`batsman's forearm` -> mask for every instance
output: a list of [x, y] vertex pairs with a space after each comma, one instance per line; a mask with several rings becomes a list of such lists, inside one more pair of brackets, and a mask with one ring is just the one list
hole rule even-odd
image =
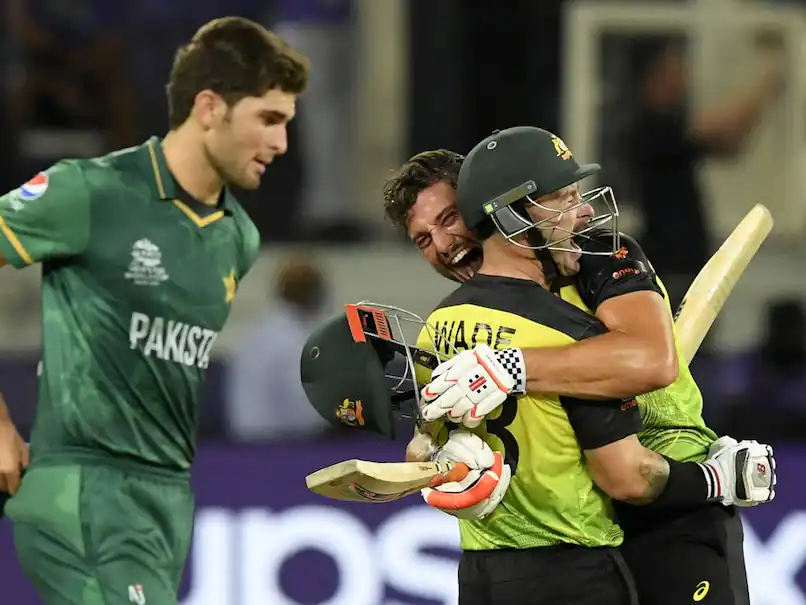
[[[628, 512], [632, 514], [664, 515], [668, 510], [687, 508], [713, 501], [720, 496], [719, 480], [714, 476], [714, 471], [705, 465], [692, 462], [681, 463], [642, 446], [634, 435], [595, 449], [585, 451], [590, 475], [598, 486], [613, 499], [630, 505]], [[641, 509], [646, 513], [637, 513], [635, 509]]]
[[651, 503], [657, 500], [660, 495], [665, 491], [668, 483], [670, 472], [670, 466], [668, 462], [664, 457], [649, 450], [645, 450], [647, 454], [638, 467], [638, 471], [643, 482], [641, 493], [630, 498], [626, 498], [624, 501], [630, 504], [643, 506]]
[[624, 499], [627, 504], [639, 507], [650, 514], [663, 515], [668, 511], [684, 509], [716, 501], [721, 493], [717, 484], [708, 478], [711, 473], [703, 465], [694, 462], [682, 463], [653, 452], [645, 457], [639, 467], [639, 472], [645, 483], [642, 494], [637, 494], [633, 497]]
[[527, 391], [537, 393], [549, 393], [586, 399], [609, 399], [631, 397], [668, 386], [659, 369], [659, 362], [652, 347], [633, 337], [617, 332], [611, 332], [565, 346], [544, 348], [530, 348], [522, 349], [526, 366]]

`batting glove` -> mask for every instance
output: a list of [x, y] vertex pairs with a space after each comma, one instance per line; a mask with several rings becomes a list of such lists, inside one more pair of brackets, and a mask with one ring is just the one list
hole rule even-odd
[[512, 392], [522, 392], [525, 384], [525, 364], [521, 350], [516, 348], [494, 352], [488, 345], [480, 344], [469, 350], [461, 352], [451, 359], [440, 364], [432, 373], [431, 382], [422, 389], [421, 394], [424, 405], [421, 411], [424, 419], [429, 422], [445, 417], [451, 422], [473, 428], [479, 426], [485, 416], [502, 404]]
[[718, 498], [724, 506], [751, 507], [771, 501], [775, 498], [776, 474], [776, 465], [771, 446], [748, 440], [738, 442], [727, 435], [712, 443], [709, 452], [709, 458], [702, 464]]
[[463, 462], [471, 469], [467, 476], [460, 481], [450, 482], [421, 490], [422, 496], [426, 503], [458, 518], [469, 520], [479, 520], [485, 518], [496, 508], [503, 498], [511, 482], [511, 467], [503, 462], [502, 454], [491, 450], [488, 444], [476, 435], [460, 429], [452, 431], [446, 444], [441, 448], [433, 459], [438, 462]]

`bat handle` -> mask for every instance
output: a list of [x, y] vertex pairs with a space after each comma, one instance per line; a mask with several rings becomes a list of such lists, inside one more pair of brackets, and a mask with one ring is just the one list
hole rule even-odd
[[449, 482], [457, 482], [466, 478], [470, 471], [470, 469], [466, 464], [459, 462], [449, 462], [445, 464], [445, 468], [438, 471], [438, 472], [430, 481], [428, 485], [429, 487], [434, 488]]

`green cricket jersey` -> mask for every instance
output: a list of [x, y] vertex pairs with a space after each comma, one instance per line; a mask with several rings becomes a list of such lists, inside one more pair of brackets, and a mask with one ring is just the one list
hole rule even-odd
[[194, 456], [199, 399], [212, 348], [228, 316], [239, 283], [255, 262], [259, 249], [259, 231], [228, 190], [217, 208], [205, 206], [181, 190], [166, 166], [158, 137], [142, 145], [95, 159], [62, 161], [0, 199], [0, 251], [16, 269], [42, 262], [43, 365], [31, 443], [33, 458], [85, 450], [125, 457], [172, 469], [188, 469]]

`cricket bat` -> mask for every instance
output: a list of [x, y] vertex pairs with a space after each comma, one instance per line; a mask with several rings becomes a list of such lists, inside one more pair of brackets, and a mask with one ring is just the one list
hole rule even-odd
[[426, 487], [435, 487], [443, 483], [462, 480], [469, 473], [469, 468], [463, 463], [407, 462], [382, 463], [351, 459], [324, 468], [306, 476], [306, 483], [309, 490], [326, 497], [333, 499], [358, 502], [379, 503], [397, 500], [417, 492]]
[[749, 212], [700, 271], [686, 293], [675, 315], [675, 320], [679, 344], [685, 357], [689, 362], [693, 359], [714, 321], [737, 282], [771, 231], [774, 223], [771, 213], [764, 205], [757, 204]]

